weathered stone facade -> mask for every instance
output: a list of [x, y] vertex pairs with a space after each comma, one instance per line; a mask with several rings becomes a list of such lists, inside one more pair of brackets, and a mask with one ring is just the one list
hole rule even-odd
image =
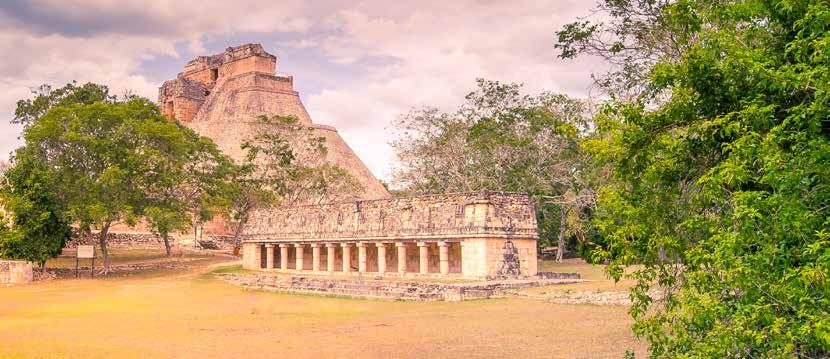
[[21, 261], [14, 261], [0, 260], [0, 285], [17, 284], [25, 284], [33, 281], [33, 265], [31, 262]]
[[160, 89], [158, 102], [166, 116], [178, 121], [197, 132], [214, 140], [220, 150], [239, 161], [246, 155], [241, 148], [242, 143], [250, 137], [254, 128], [251, 124], [261, 115], [279, 115], [296, 117], [300, 123], [314, 129], [315, 135], [325, 138], [328, 150], [326, 160], [343, 168], [355, 178], [363, 188], [361, 193], [348, 194], [354, 198], [366, 199], [389, 198], [389, 193], [343, 140], [335, 128], [313, 123], [293, 86], [294, 80], [292, 76], [276, 75], [277, 57], [266, 52], [259, 43], [227, 48], [225, 52], [209, 56], [201, 56], [189, 62], [175, 80], [166, 81]]
[[[245, 269], [279, 269], [283, 271], [308, 271], [332, 274], [354, 274], [444, 276], [479, 278], [535, 276], [537, 271], [536, 246], [538, 235], [535, 212], [526, 194], [491, 192], [476, 192], [348, 202], [331, 204], [263, 209], [254, 213], [244, 234], [243, 256]], [[515, 263], [513, 270], [507, 273], [504, 269], [509, 261]]]

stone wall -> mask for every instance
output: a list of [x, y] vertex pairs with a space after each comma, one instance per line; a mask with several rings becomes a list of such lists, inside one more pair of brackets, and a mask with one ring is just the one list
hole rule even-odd
[[454, 237], [511, 237], [519, 239], [533, 239], [533, 252], [535, 256], [535, 240], [538, 236], [535, 213], [526, 194], [498, 192], [476, 192], [347, 202], [330, 204], [262, 209], [254, 212], [244, 233], [245, 239], [249, 241], [300, 240], [308, 239], [333, 240], [423, 238], [450, 239]]
[[505, 246], [507, 242], [503, 239], [499, 239], [482, 237], [466, 239], [464, 243], [462, 255], [465, 275], [472, 277], [490, 277], [495, 278], [502, 277], [531, 276], [537, 274], [537, 239], [510, 239], [509, 241], [515, 249], [515, 259], [518, 271], [510, 273], [507, 263]]
[[22, 284], [31, 283], [33, 280], [33, 267], [32, 263], [23, 261], [12, 261], [0, 260], [0, 285], [17, 284]]
[[[112, 249], [164, 249], [162, 238], [151, 233], [145, 232], [108, 232], [107, 248]], [[232, 236], [217, 235], [204, 235], [196, 244], [191, 234], [177, 234], [171, 236], [172, 245], [179, 248], [196, 249], [223, 250], [229, 251], [233, 249], [235, 245]], [[72, 239], [63, 247], [66, 249], [74, 249], [79, 245], [93, 245], [98, 247], [98, 237], [94, 232], [91, 236], [82, 234], [76, 231], [73, 235]]]
[[504, 296], [511, 290], [529, 287], [557, 284], [575, 283], [580, 280], [532, 280], [489, 282], [451, 283], [443, 283], [412, 281], [360, 280], [325, 278], [302, 276], [259, 274], [220, 274], [216, 276], [235, 285], [239, 285], [248, 289], [290, 293], [322, 295], [369, 299], [382, 299], [416, 301], [455, 301], [481, 299]]
[[[161, 238], [150, 233], [134, 233], [110, 232], [107, 236], [107, 248], [137, 249], [156, 249], [163, 248], [163, 243]], [[97, 232], [90, 235], [85, 235], [76, 231], [73, 235], [72, 241], [67, 242], [64, 248], [73, 249], [80, 245], [91, 245], [98, 246], [98, 241]]]

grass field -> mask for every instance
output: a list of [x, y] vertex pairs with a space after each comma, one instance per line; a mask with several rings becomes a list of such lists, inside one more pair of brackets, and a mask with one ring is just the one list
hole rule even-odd
[[[525, 289], [526, 292], [535, 293], [543, 293], [555, 291], [568, 291], [577, 292], [582, 291], [605, 292], [611, 292], [626, 291], [635, 284], [635, 281], [630, 279], [623, 279], [617, 282], [607, 276], [604, 265], [591, 265], [577, 259], [566, 260], [564, 263], [557, 263], [554, 261], [539, 261], [539, 271], [550, 272], [579, 273], [585, 282], [563, 285], [538, 287]], [[633, 267], [627, 270], [633, 270]]]
[[[279, 356], [327, 358], [456, 357], [548, 357], [589, 358], [620, 357], [628, 348], [642, 356], [644, 345], [635, 341], [628, 328], [630, 321], [623, 306], [562, 305], [529, 299], [504, 299], [461, 302], [432, 302], [422, 303], [356, 300], [247, 291], [215, 279], [209, 274], [217, 265], [230, 264], [226, 258], [201, 257], [193, 260], [189, 270], [150, 271], [134, 275], [105, 278], [58, 280], [20, 286], [0, 288], [0, 357], [97, 358], [166, 357], [275, 357]], [[153, 253], [133, 254], [131, 261], [140, 261], [142, 256], [158, 261]]]

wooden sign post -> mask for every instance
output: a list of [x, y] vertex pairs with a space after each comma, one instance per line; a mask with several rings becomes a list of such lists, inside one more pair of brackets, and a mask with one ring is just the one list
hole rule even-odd
[[94, 277], [94, 270], [95, 248], [93, 245], [77, 245], [76, 266], [76, 278], [79, 277], [79, 259], [92, 259], [91, 266], [91, 276]]

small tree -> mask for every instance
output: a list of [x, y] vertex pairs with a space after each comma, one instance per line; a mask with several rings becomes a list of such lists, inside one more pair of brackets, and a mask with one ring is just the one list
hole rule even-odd
[[339, 166], [326, 162], [327, 149], [324, 137], [317, 136], [313, 128], [300, 124], [296, 118], [291, 116], [259, 116], [254, 124], [254, 134], [243, 143], [242, 147], [246, 152], [246, 157], [233, 174], [233, 178], [225, 189], [229, 217], [235, 220], [237, 224], [234, 241], [238, 244], [242, 233], [252, 211], [257, 208], [276, 205], [293, 205], [303, 203], [307, 204], [352, 199], [361, 191], [361, 187], [355, 178]]
[[62, 215], [62, 209], [57, 201], [51, 180], [41, 164], [24, 155], [15, 157], [15, 165], [4, 172], [0, 186], [0, 206], [3, 210], [0, 214], [0, 258], [5, 258], [30, 261], [39, 264], [41, 268], [45, 268], [45, 261], [60, 254], [65, 243], [71, 237], [71, 228]]
[[150, 149], [156, 152], [151, 156], [163, 166], [164, 170], [148, 174], [142, 184], [148, 203], [143, 215], [153, 232], [162, 238], [167, 256], [171, 255], [170, 234], [184, 230], [200, 222], [211, 219], [222, 203], [220, 197], [227, 181], [233, 170], [233, 165], [230, 159], [221, 153], [211, 140], [200, 136], [191, 130], [178, 125], [177, 129], [168, 133], [168, 139], [165, 147]]

